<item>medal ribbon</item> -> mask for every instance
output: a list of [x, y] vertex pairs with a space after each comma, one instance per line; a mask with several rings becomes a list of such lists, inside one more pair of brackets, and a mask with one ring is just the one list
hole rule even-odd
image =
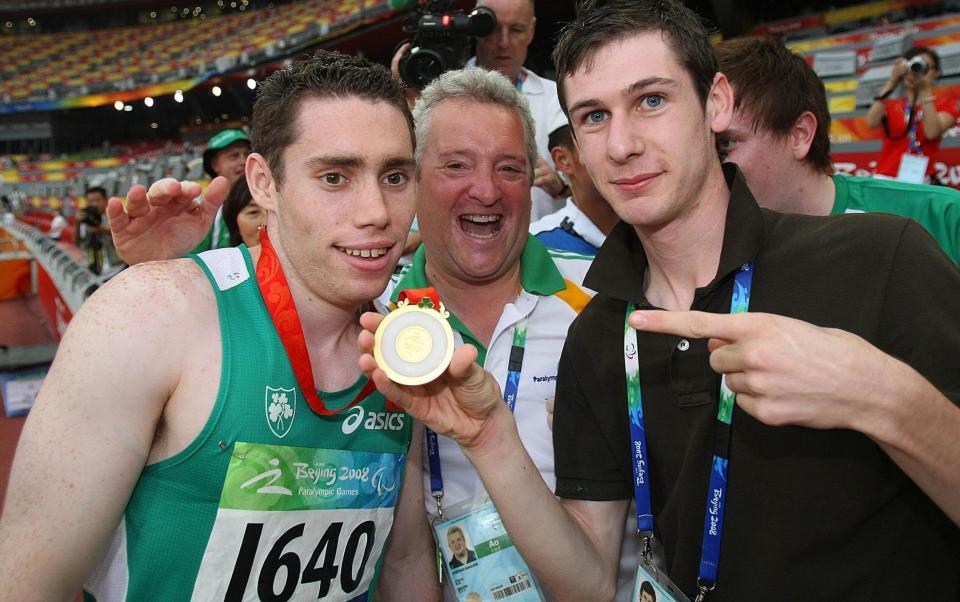
[[[715, 585], [717, 579], [724, 514], [733, 411], [736, 395], [727, 385], [725, 373], [721, 378], [717, 418], [717, 427], [705, 516], [698, 584], [702, 596]], [[631, 451], [638, 529], [640, 533], [654, 533], [654, 524], [648, 470], [649, 460], [647, 452], [639, 371], [638, 351], [636, 330], [627, 323], [630, 313], [638, 308], [632, 303], [627, 306], [624, 330], [624, 347], [628, 416], [631, 438]], [[730, 308], [731, 314], [748, 312], [752, 287], [753, 261], [740, 267], [735, 275]]]
[[312, 411], [322, 416], [331, 416], [344, 411], [358, 404], [375, 390], [374, 382], [368, 379], [361, 391], [348, 405], [337, 410], [328, 409], [317, 392], [308, 351], [300, 319], [288, 284], [275, 251], [268, 237], [266, 228], [262, 228], [260, 232], [261, 252], [256, 268], [256, 277], [262, 297], [288, 358], [302, 393]]

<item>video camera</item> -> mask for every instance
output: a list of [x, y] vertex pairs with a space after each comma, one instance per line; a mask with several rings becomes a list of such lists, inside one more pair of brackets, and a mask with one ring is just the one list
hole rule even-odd
[[483, 37], [495, 32], [497, 20], [493, 11], [482, 6], [467, 14], [459, 10], [453, 10], [452, 0], [426, 0], [412, 14], [403, 31], [413, 34], [410, 51], [399, 61], [399, 72], [402, 80], [411, 87], [421, 90], [441, 74], [449, 70], [463, 68], [470, 57], [470, 37]]

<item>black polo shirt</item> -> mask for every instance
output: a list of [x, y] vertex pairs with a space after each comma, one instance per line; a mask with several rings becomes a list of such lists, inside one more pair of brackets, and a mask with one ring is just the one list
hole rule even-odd
[[[733, 416], [726, 513], [717, 586], [710, 601], [779, 600], [960, 600], [960, 532], [871, 439], [854, 431], [765, 426], [737, 407]], [[781, 214], [759, 208], [737, 170], [725, 171], [731, 194], [718, 273], [711, 283], [696, 291], [692, 309], [727, 314], [735, 272], [741, 264], [756, 259], [750, 311], [774, 313], [852, 332], [914, 367], [956, 403], [960, 402], [960, 273], [920, 225], [902, 218], [880, 214], [819, 217]], [[590, 500], [633, 499], [623, 348], [625, 309], [629, 301], [650, 309], [642, 291], [647, 258], [632, 226], [620, 222], [601, 249], [584, 283], [599, 292], [571, 327], [559, 366], [554, 433], [558, 497]], [[720, 377], [710, 369], [706, 340], [683, 341], [680, 337], [640, 332], [638, 346], [652, 497], [658, 539], [663, 542], [668, 573], [689, 595], [695, 592], [714, 438]]]

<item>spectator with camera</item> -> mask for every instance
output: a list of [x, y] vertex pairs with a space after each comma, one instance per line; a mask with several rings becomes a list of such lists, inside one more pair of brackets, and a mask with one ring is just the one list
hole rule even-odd
[[[955, 98], [950, 95], [934, 95], [933, 84], [941, 74], [939, 54], [927, 47], [917, 46], [910, 49], [895, 63], [889, 79], [874, 100], [866, 117], [866, 124], [872, 128], [882, 126], [884, 130], [883, 144], [875, 175], [916, 183], [929, 183], [934, 170], [934, 161], [939, 150], [942, 136], [954, 123], [959, 114]], [[902, 97], [888, 99], [901, 83], [905, 93]]]

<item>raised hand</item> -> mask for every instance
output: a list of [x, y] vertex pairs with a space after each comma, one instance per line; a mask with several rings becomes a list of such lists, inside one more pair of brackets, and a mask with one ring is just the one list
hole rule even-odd
[[202, 241], [212, 225], [219, 207], [226, 197], [230, 184], [226, 178], [217, 177], [210, 184], [201, 198], [201, 186], [196, 183], [165, 178], [153, 183], [148, 190], [142, 185], [133, 186], [127, 195], [126, 206], [116, 197], [109, 198], [107, 208], [107, 215], [110, 222], [115, 247], [123, 260], [130, 265], [146, 261], [176, 258], [192, 250]]
[[557, 196], [564, 190], [564, 184], [557, 174], [542, 157], [538, 157], [537, 165], [535, 167], [533, 185], [541, 188], [552, 196]]
[[710, 365], [716, 372], [725, 374], [727, 384], [737, 395], [737, 404], [760, 421], [773, 426], [796, 425], [822, 429], [847, 428], [868, 432], [875, 426], [864, 423], [876, 416], [873, 393], [887, 375], [897, 374], [899, 362], [856, 335], [838, 329], [824, 328], [791, 318], [764, 313], [716, 314], [692, 311], [638, 311], [630, 316], [630, 325], [639, 330], [672, 334], [692, 338], [709, 338]]
[[481, 447], [490, 443], [490, 433], [499, 432], [495, 424], [513, 420], [503, 401], [499, 387], [492, 376], [475, 363], [477, 351], [472, 345], [465, 345], [457, 349], [446, 372], [437, 379], [424, 385], [408, 386], [398, 384], [390, 380], [384, 371], [379, 368], [373, 355], [374, 333], [384, 316], [374, 313], [364, 313], [360, 320], [363, 329], [358, 339], [361, 355], [359, 363], [361, 369], [387, 398], [401, 406], [410, 414], [436, 432], [451, 438], [466, 449]]

